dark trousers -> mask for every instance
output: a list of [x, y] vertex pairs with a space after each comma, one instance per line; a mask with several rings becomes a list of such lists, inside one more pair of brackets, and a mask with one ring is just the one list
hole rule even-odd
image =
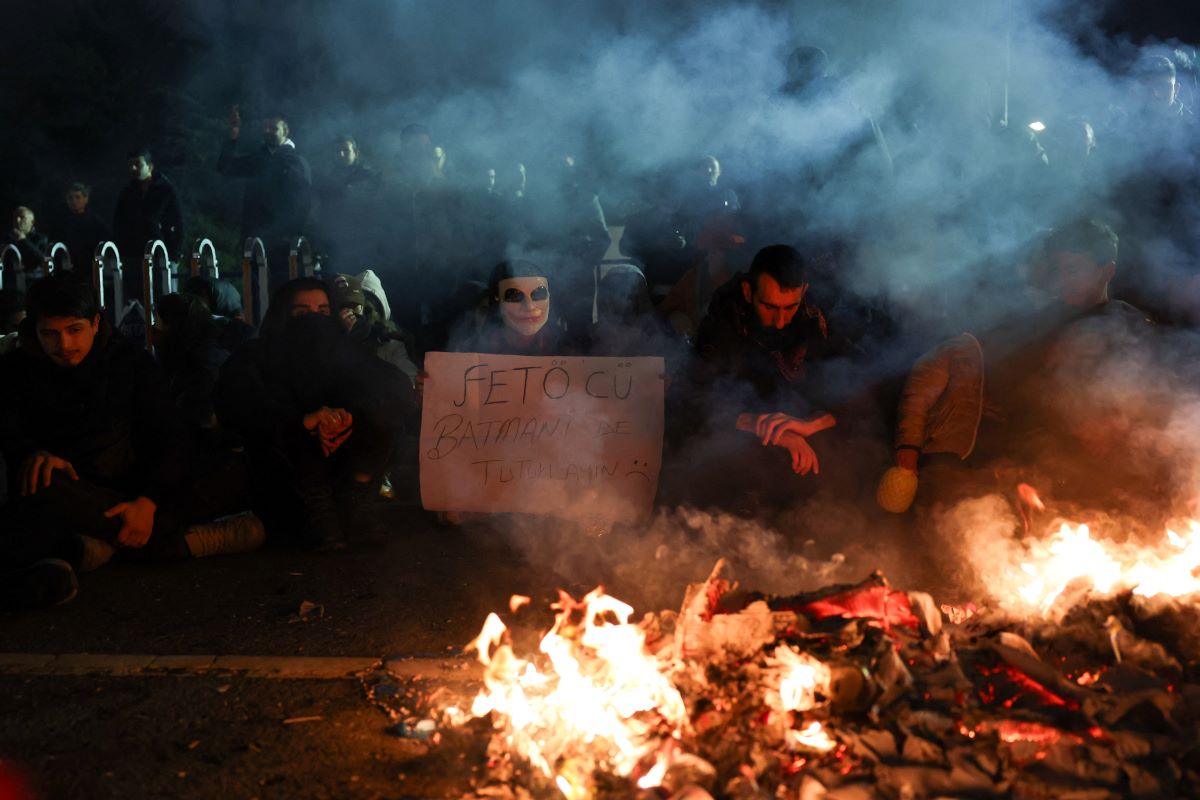
[[373, 483], [380, 478], [390, 459], [393, 445], [391, 431], [356, 423], [353, 434], [334, 454], [325, 456], [316, 437], [301, 431], [289, 432], [276, 441], [251, 442], [248, 446], [252, 506], [273, 539], [305, 543], [315, 538], [310, 519], [311, 507], [316, 503], [328, 503], [359, 475], [368, 475]]
[[[0, 511], [0, 569], [18, 568], [44, 558], [60, 558], [78, 567], [82, 553], [78, 536], [83, 535], [111, 542], [116, 541], [121, 525], [120, 517], [106, 518], [104, 512], [121, 502], [132, 499], [128, 493], [80, 479], [76, 481], [56, 472], [50, 487], [40, 488], [35, 495], [14, 495]], [[182, 534], [186, 521], [177, 506], [163, 502], [156, 510], [152, 535], [147, 545], [134, 553], [139, 557], [154, 559], [172, 558], [184, 554]]]

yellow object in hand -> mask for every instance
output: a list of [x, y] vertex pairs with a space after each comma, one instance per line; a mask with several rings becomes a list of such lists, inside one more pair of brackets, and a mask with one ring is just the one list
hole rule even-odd
[[877, 502], [880, 507], [889, 512], [898, 514], [903, 513], [909, 509], [915, 498], [919, 483], [918, 475], [915, 471], [897, 466], [889, 468], [883, 475], [877, 489]]

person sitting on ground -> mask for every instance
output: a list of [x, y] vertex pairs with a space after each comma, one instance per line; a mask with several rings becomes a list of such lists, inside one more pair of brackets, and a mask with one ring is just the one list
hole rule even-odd
[[102, 565], [117, 550], [160, 558], [252, 549], [256, 542], [226, 540], [227, 550], [212, 550], [209, 531], [187, 527], [208, 517], [187, 492], [189, 457], [188, 442], [172, 412], [162, 375], [147, 352], [111, 328], [100, 312], [93, 288], [64, 275], [38, 280], [29, 290], [21, 346], [0, 360], [0, 447], [10, 468], [9, 501], [0, 514], [0, 606], [9, 609], [47, 606], [71, 600], [77, 589], [75, 573]]
[[28, 273], [39, 275], [49, 247], [48, 239], [35, 228], [35, 214], [29, 207], [19, 206], [14, 210], [12, 229], [6, 234], [5, 242], [16, 247], [21, 256], [22, 268]]
[[500, 262], [494, 267], [489, 284], [489, 310], [488, 321], [473, 339], [451, 342], [451, 349], [461, 352], [480, 352], [513, 355], [566, 355], [579, 349], [568, 344], [561, 322], [551, 311], [550, 281], [547, 269], [525, 259]]
[[240, 293], [228, 280], [221, 278], [216, 279], [200, 276], [193, 276], [184, 284], [183, 293], [196, 296], [204, 302], [217, 329], [217, 344], [224, 350], [231, 353], [241, 343], [254, 337], [255, 329], [243, 320], [243, 310]]
[[685, 380], [672, 382], [667, 407], [678, 410], [667, 417], [668, 460], [661, 475], [660, 502], [712, 504], [743, 515], [786, 507], [811, 494], [831, 488], [834, 442], [831, 434], [817, 436], [837, 423], [834, 417], [817, 404], [811, 362], [827, 356], [829, 335], [821, 311], [807, 302], [806, 260], [790, 246], [772, 245], [757, 252], [748, 273], [738, 274], [716, 291], [696, 337], [694, 357]]
[[655, 312], [645, 276], [639, 268], [631, 264], [616, 264], [606, 270], [599, 281], [596, 297], [597, 320], [591, 328], [589, 354], [599, 356], [662, 356], [676, 361], [684, 347], [684, 341], [674, 334]]
[[204, 301], [192, 294], [169, 294], [160, 298], [156, 307], [156, 321], [151, 333], [154, 348], [167, 380], [169, 396], [182, 421], [192, 432], [213, 432], [217, 424], [211, 397], [221, 366], [230, 352], [219, 345], [217, 327]]
[[252, 503], [272, 537], [291, 538], [316, 550], [344, 549], [348, 539], [377, 540], [382, 532], [368, 504], [377, 494], [396, 432], [411, 407], [412, 386], [405, 375], [343, 335], [335, 318], [327, 284], [317, 278], [297, 278], [278, 287], [264, 318], [259, 337], [240, 346], [223, 366], [214, 394], [214, 403], [220, 423], [244, 439], [250, 468]]
[[735, 276], [714, 292], [709, 309], [698, 330], [695, 342], [702, 387], [729, 379], [745, 390], [731, 414], [719, 413], [715, 421], [721, 427], [752, 431], [763, 443], [788, 449], [794, 471], [802, 475], [818, 472], [820, 464], [807, 438], [836, 425], [832, 415], [812, 408], [810, 380], [806, 380], [810, 363], [828, 354], [829, 333], [822, 311], [806, 302], [805, 260], [797, 250], [784, 244], [762, 248], [753, 259], [749, 272]]
[[[1114, 354], [1152, 329], [1144, 313], [1124, 302], [1109, 299], [1109, 285], [1116, 271], [1118, 239], [1110, 227], [1096, 220], [1082, 220], [1060, 227], [1046, 237], [1030, 278], [1033, 285], [1050, 291], [1050, 305], [978, 336], [966, 332], [945, 342], [918, 359], [908, 376], [899, 405], [894, 441], [896, 466], [921, 476], [916, 500], [923, 509], [1011, 488], [1023, 463], [1046, 461], [1047, 454], [1079, 452], [1080, 443], [1095, 445], [1095, 434], [1106, 431], [1109, 440], [1120, 430], [1119, 414], [1100, 421], [1088, 409], [1099, 392], [1076, 385], [1059, 397], [1048, 387], [1071, 371], [1067, 362], [1097, 349]], [[1074, 402], [1061, 426], [1047, 423], [1061, 412], [1058, 403]], [[1091, 470], [1087, 482], [1095, 486], [1100, 477]], [[1076, 442], [1047, 441], [1065, 434]], [[1061, 483], [1067, 474], [1065, 466], [1055, 477]], [[1108, 473], [1118, 468], [1110, 458]]]
[[361, 278], [340, 274], [335, 276], [330, 283], [331, 300], [334, 314], [340, 322], [350, 339], [401, 371], [414, 383], [419, 370], [410, 357], [402, 334], [393, 323], [383, 318], [380, 309], [380, 304], [369, 300]]

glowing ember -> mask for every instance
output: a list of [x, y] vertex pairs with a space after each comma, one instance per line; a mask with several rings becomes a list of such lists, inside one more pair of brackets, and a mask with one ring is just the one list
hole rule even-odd
[[992, 589], [1002, 603], [1020, 610], [1034, 610], [1047, 615], [1070, 586], [1078, 585], [1102, 596], [1129, 589], [1136, 595], [1147, 597], [1162, 595], [1178, 598], [1200, 593], [1200, 524], [1193, 519], [1185, 536], [1168, 530], [1165, 540], [1156, 547], [1142, 547], [1131, 543], [1123, 545], [1094, 538], [1087, 525], [1062, 524], [1058, 531], [1046, 541], [1025, 540], [1025, 552], [1017, 570], [1007, 566], [1001, 575], [990, 576]]
[[595, 589], [580, 602], [561, 592], [555, 623], [540, 642], [541, 657], [525, 661], [514, 654], [510, 644], [503, 641], [507, 629], [496, 615], [489, 615], [478, 638], [472, 644], [485, 668], [484, 689], [475, 699], [471, 713], [480, 717], [494, 711], [494, 722], [511, 751], [524, 757], [568, 798], [588, 795], [590, 776], [598, 768], [626, 778], [643, 770], [637, 785], [649, 789], [659, 785], [670, 763], [662, 754], [664, 744], [680, 736], [688, 723], [687, 711], [679, 693], [667, 675], [668, 666], [646, 651], [644, 631], [628, 622], [633, 608]]

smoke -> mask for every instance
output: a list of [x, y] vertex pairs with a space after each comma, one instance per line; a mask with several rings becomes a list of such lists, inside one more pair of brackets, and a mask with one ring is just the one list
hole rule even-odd
[[679, 508], [660, 511], [647, 525], [615, 526], [599, 523], [589, 526], [517, 515], [498, 526], [533, 567], [551, 571], [575, 591], [585, 591], [602, 583], [610, 594], [629, 602], [642, 611], [677, 608], [687, 584], [705, 580], [719, 558], [726, 558], [729, 574], [746, 590], [785, 595], [811, 590], [839, 581], [857, 580], [875, 568], [847, 564], [843, 553], [822, 551], [815, 541], [791, 538], [764, 520], [749, 519], [728, 513]]

